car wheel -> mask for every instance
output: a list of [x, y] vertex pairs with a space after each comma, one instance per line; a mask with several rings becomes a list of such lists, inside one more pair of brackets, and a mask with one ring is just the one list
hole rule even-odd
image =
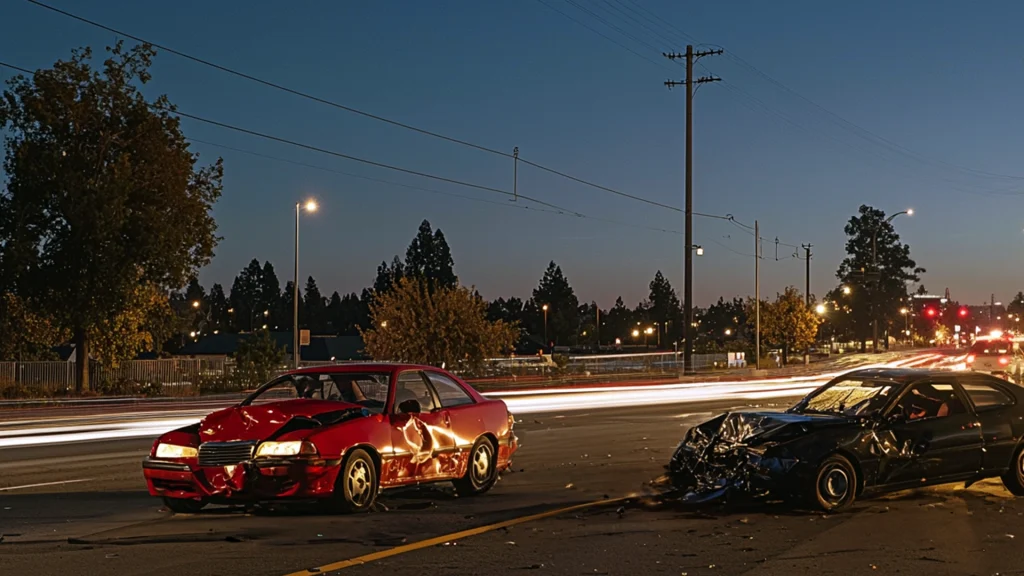
[[825, 459], [819, 467], [815, 477], [814, 492], [814, 502], [818, 508], [826, 512], [835, 512], [847, 507], [854, 502], [856, 496], [857, 480], [855, 469], [850, 461], [841, 455], [835, 454]]
[[165, 506], [175, 514], [191, 514], [198, 513], [207, 503], [201, 500], [164, 497], [163, 500]]
[[1001, 479], [1007, 490], [1016, 496], [1024, 496], [1024, 445], [1016, 449], [1011, 465], [1007, 471], [1002, 475]]
[[351, 452], [344, 462], [336, 482], [331, 506], [334, 511], [345, 513], [365, 512], [373, 508], [379, 489], [378, 477], [375, 464], [367, 452], [361, 449], [356, 449]]
[[472, 496], [481, 494], [488, 491], [497, 481], [497, 459], [495, 447], [489, 439], [482, 437], [476, 441], [471, 449], [466, 471], [463, 477], [452, 481], [459, 496]]

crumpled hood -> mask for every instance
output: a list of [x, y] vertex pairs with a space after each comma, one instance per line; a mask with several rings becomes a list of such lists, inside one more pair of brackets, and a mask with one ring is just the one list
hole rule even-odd
[[199, 429], [201, 442], [213, 441], [218, 442], [255, 440], [264, 440], [270, 437], [296, 416], [310, 418], [327, 413], [351, 410], [363, 410], [361, 405], [335, 401], [296, 399], [243, 407], [237, 406], [213, 412], [201, 421]]
[[725, 414], [718, 428], [719, 438], [725, 442], [737, 444], [755, 444], [777, 437], [784, 427], [788, 435], [798, 436], [808, 432], [822, 425], [831, 425], [849, 422], [848, 418], [837, 415], [804, 414], [785, 412], [733, 412]]

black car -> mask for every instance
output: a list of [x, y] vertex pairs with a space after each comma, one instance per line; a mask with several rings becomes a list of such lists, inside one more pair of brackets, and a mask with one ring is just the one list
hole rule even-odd
[[848, 506], [859, 496], [923, 486], [962, 481], [969, 485], [984, 478], [999, 477], [1012, 494], [1024, 497], [1024, 456], [1021, 439], [1024, 432], [1024, 387], [981, 373], [896, 369], [865, 369], [847, 373], [821, 386], [785, 412], [728, 412], [690, 429], [675, 452], [668, 467], [668, 480], [691, 502], [708, 501], [730, 496], [799, 498], [816, 508], [833, 512]]

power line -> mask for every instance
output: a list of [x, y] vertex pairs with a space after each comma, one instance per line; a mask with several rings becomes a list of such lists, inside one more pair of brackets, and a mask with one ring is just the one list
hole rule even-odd
[[[322, 104], [418, 133], [506, 158], [513, 159], [513, 154], [415, 126], [361, 110], [340, 103], [254, 76], [214, 62], [147, 40], [143, 38], [35, 0], [25, 0], [32, 4], [72, 19], [162, 50], [202, 65], [272, 88]], [[519, 160], [536, 168], [590, 187], [615, 194], [621, 197], [659, 207], [681, 211], [677, 208], [595, 183], [520, 157]], [[639, 53], [633, 52], [638, 56], [643, 57]]]
[[680, 231], [625, 222], [582, 214], [564, 209], [541, 208], [516, 203], [496, 201], [392, 181], [353, 173], [308, 163], [270, 155], [195, 138], [187, 137], [189, 141], [266, 159], [336, 174], [383, 184], [471, 201], [489, 204], [507, 208], [513, 208], [598, 221], [628, 227], [678, 235], [683, 235]]
[[[260, 157], [376, 182], [465, 199], [586, 219], [629, 227], [679, 235], [683, 234], [679, 231], [663, 228], [634, 224], [585, 214], [522, 194], [517, 196], [548, 208], [542, 209], [528, 206], [491, 202], [483, 199], [399, 183], [318, 166], [298, 161], [291, 160], [193, 138], [187, 138], [191, 141]], [[510, 197], [515, 196], [512, 192], [446, 177], [439, 176], [361, 158], [287, 139], [171, 109], [153, 106], [153, 108], [226, 129], [269, 140], [391, 170], [499, 194]], [[28, 74], [34, 74], [30, 70], [0, 61], [0, 67], [4, 67]], [[716, 219], [729, 220], [732, 216], [701, 215], [705, 217]]]

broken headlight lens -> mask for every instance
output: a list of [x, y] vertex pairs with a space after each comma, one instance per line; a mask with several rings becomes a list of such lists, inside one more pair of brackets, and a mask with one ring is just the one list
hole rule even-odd
[[315, 447], [311, 442], [305, 441], [294, 441], [278, 442], [269, 441], [261, 443], [256, 452], [256, 457], [273, 457], [296, 456], [314, 456], [318, 453]]
[[181, 458], [193, 458], [197, 457], [198, 453], [196, 448], [171, 444], [159, 443], [155, 453], [156, 458], [176, 459]]

